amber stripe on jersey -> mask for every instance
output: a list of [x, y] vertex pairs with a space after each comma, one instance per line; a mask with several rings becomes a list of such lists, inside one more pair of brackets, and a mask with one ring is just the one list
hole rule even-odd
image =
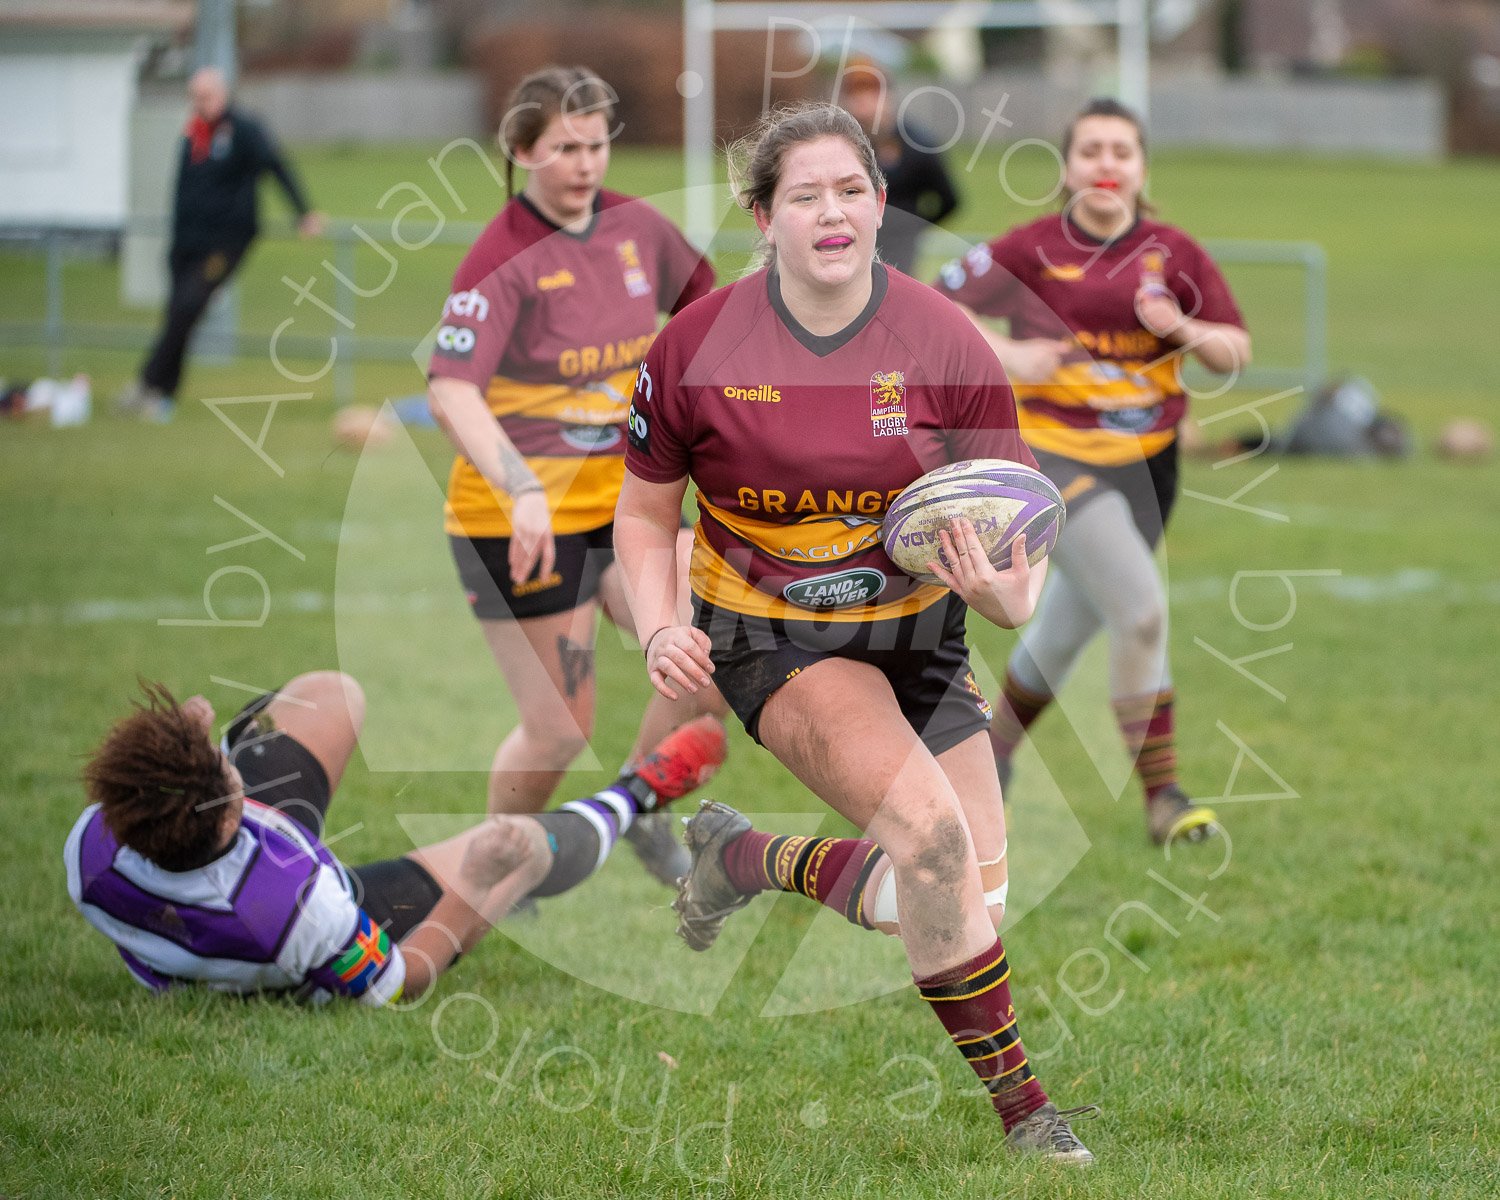
[[[869, 491], [861, 494], [866, 506], [880, 504], [875, 514], [855, 514], [849, 519], [836, 515], [815, 516], [789, 523], [758, 520], [731, 513], [699, 497], [700, 512], [705, 514], [746, 545], [774, 558], [803, 565], [813, 562], [833, 563], [881, 546], [881, 517], [885, 510], [885, 499], [880, 492]], [[860, 502], [847, 492], [851, 506]], [[850, 525], [848, 519], [862, 520], [862, 524]]]
[[865, 622], [899, 618], [919, 613], [948, 596], [947, 588], [934, 585], [914, 585], [897, 599], [854, 607], [812, 610], [789, 603], [779, 595], [753, 586], [709, 543], [701, 520], [696, 530], [689, 581], [693, 593], [714, 607], [745, 615], [771, 619], [794, 620], [816, 620], [820, 622]]

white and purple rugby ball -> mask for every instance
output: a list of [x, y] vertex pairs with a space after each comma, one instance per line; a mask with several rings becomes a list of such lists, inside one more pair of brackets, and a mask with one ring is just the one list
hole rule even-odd
[[992, 564], [1002, 569], [1010, 562], [1012, 541], [1023, 533], [1027, 539], [1027, 559], [1033, 566], [1052, 550], [1065, 522], [1065, 504], [1055, 485], [1037, 470], [1015, 462], [998, 459], [977, 459], [952, 463], [928, 472], [907, 486], [890, 506], [882, 524], [882, 538], [887, 554], [904, 572], [925, 583], [941, 582], [926, 569], [929, 561], [942, 560], [939, 533], [956, 517], [968, 517]]

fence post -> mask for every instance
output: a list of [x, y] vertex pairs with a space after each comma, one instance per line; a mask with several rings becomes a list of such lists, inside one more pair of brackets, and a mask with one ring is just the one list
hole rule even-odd
[[[331, 232], [338, 274], [335, 308], [349, 322], [354, 323], [355, 294], [349, 282], [355, 278], [355, 245], [344, 222], [338, 222]], [[338, 338], [341, 344], [334, 368], [333, 390], [336, 406], [343, 407], [355, 399], [356, 384], [354, 359], [357, 349], [356, 337]]]
[[60, 230], [49, 229], [44, 233], [46, 290], [44, 339], [46, 347], [47, 374], [55, 379], [62, 376], [63, 310], [62, 244]]
[[1304, 356], [1305, 384], [1308, 395], [1312, 395], [1326, 382], [1328, 369], [1326, 327], [1327, 284], [1327, 256], [1322, 246], [1315, 243], [1303, 243], [1303, 259], [1305, 270], [1305, 347]]

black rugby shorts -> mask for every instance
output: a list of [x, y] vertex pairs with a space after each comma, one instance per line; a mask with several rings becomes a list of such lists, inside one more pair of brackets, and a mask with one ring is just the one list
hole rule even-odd
[[516, 620], [571, 611], [598, 596], [601, 574], [614, 562], [613, 523], [583, 533], [554, 535], [556, 559], [552, 573], [542, 578], [536, 574], [516, 586], [511, 581], [508, 560], [510, 537], [476, 538], [450, 535], [450, 547], [472, 611], [477, 618], [491, 620]]
[[[234, 718], [225, 737], [230, 758], [243, 777], [247, 797], [277, 809], [317, 839], [321, 838], [331, 797], [328, 778], [320, 763], [300, 742], [274, 727], [262, 713], [277, 693], [266, 693], [249, 702]], [[383, 927], [392, 941], [399, 941], [431, 913], [443, 891], [425, 867], [405, 857], [346, 868], [357, 901], [376, 924]]]
[[243, 778], [246, 797], [282, 812], [316, 838], [321, 837], [331, 797], [330, 781], [320, 762], [303, 744], [273, 726], [263, 711], [277, 695], [271, 691], [252, 700], [233, 719], [225, 736], [228, 757]]
[[1146, 460], [1121, 466], [1100, 466], [1034, 449], [1039, 469], [1059, 488], [1071, 515], [1108, 490], [1118, 492], [1125, 498], [1136, 526], [1149, 546], [1154, 548], [1161, 538], [1177, 496], [1179, 459], [1178, 445], [1175, 439], [1169, 446]]
[[748, 732], [758, 743], [758, 721], [764, 705], [772, 694], [802, 670], [826, 658], [845, 658], [873, 665], [886, 674], [901, 710], [915, 732], [933, 754], [940, 754], [989, 726], [991, 711], [971, 672], [965, 635], [966, 605], [951, 594], [919, 613], [901, 618], [864, 622], [770, 619], [734, 613], [694, 597], [694, 624], [709, 635], [715, 683]]

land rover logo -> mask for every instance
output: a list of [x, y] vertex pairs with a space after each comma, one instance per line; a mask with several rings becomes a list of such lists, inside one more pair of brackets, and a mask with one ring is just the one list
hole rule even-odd
[[1151, 428], [1158, 420], [1162, 412], [1162, 405], [1127, 407], [1100, 413], [1099, 422], [1102, 427], [1118, 432], [1133, 433], [1141, 433]]
[[618, 426], [613, 425], [591, 426], [576, 425], [562, 427], [561, 438], [570, 445], [585, 451], [597, 451], [612, 447], [622, 439]]
[[867, 568], [855, 568], [796, 581], [785, 586], [782, 595], [791, 603], [808, 609], [829, 609], [867, 603], [879, 596], [886, 586], [886, 576], [879, 571]]

